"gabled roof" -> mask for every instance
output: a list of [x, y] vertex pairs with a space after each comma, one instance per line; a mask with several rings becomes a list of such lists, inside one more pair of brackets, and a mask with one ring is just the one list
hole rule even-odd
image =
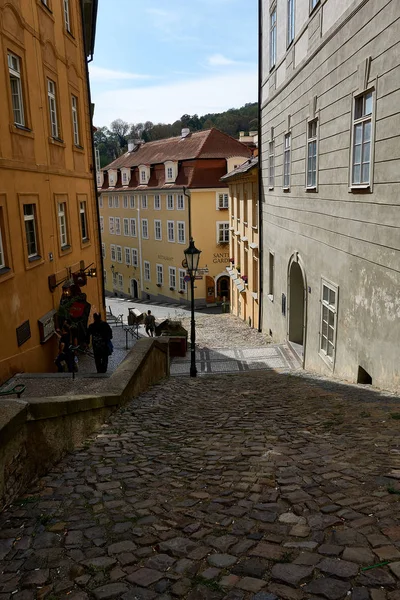
[[221, 181], [226, 181], [235, 177], [241, 175], [245, 174], [258, 167], [258, 156], [249, 159], [229, 173], [221, 177]]
[[105, 167], [104, 170], [134, 167], [141, 165], [159, 164], [168, 161], [175, 161], [190, 160], [198, 158], [206, 159], [215, 158], [227, 158], [235, 156], [250, 156], [251, 152], [248, 147], [230, 136], [214, 128], [213, 129], [192, 133], [183, 138], [179, 136], [151, 142], [144, 143], [137, 149], [132, 152], [127, 152]]

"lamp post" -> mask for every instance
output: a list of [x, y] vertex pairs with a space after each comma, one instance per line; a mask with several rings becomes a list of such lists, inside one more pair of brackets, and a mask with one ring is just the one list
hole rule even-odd
[[197, 377], [197, 372], [195, 358], [195, 328], [194, 305], [194, 283], [196, 274], [198, 267], [201, 251], [196, 248], [194, 244], [193, 238], [190, 238], [189, 247], [184, 251], [188, 273], [190, 277], [191, 295], [191, 333], [190, 340], [191, 348], [190, 377]]

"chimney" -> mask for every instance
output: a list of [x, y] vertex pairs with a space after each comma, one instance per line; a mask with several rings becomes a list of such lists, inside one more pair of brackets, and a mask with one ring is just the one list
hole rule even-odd
[[128, 140], [128, 153], [133, 152], [134, 147], [135, 145], [135, 141], [133, 139], [129, 139], [131, 140]]
[[182, 139], [187, 137], [190, 133], [190, 129], [188, 128], [183, 128], [181, 131], [181, 137]]

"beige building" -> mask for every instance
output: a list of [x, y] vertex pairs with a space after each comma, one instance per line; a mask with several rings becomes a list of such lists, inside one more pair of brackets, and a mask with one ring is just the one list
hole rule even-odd
[[184, 252], [190, 239], [189, 202], [191, 207], [192, 234], [197, 248], [201, 250], [200, 267], [209, 271], [199, 275], [196, 281], [195, 298], [197, 303], [214, 303], [229, 295], [229, 277], [225, 269], [229, 262], [229, 214], [228, 187], [220, 178], [248, 158], [252, 153], [244, 144], [215, 129], [193, 133], [184, 129], [181, 136], [147, 143], [129, 142], [128, 152], [98, 173], [99, 198], [105, 285], [107, 292], [118, 296], [183, 303], [189, 300], [184, 263]]
[[400, 3], [396, 0], [265, 0], [261, 2], [262, 115], [261, 165], [263, 201], [263, 330], [271, 330], [275, 342], [289, 341], [300, 355], [306, 368], [359, 382], [400, 389], [400, 364], [398, 356], [400, 333], [400, 127], [399, 98], [400, 90], [399, 33]]
[[229, 213], [230, 231], [230, 264], [227, 269], [231, 279], [231, 312], [248, 323], [250, 327], [259, 328], [260, 297], [259, 292], [259, 234], [258, 171], [258, 157], [253, 157], [222, 178], [229, 185], [230, 207]]
[[87, 278], [88, 266], [100, 268], [101, 261], [92, 149], [92, 132], [86, 59], [93, 54], [97, 4], [96, 0], [24, 0], [10, 2], [0, 1], [0, 325], [2, 340], [0, 347], [0, 383], [19, 371], [55, 371], [54, 360], [57, 353], [57, 339], [54, 333], [54, 315], [59, 309], [63, 283], [70, 282], [68, 293], [81, 287], [92, 309], [103, 310], [102, 278]]

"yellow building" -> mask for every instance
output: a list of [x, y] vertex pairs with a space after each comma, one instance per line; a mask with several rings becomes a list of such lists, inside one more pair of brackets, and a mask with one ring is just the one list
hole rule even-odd
[[230, 173], [223, 177], [222, 181], [229, 184], [230, 208], [229, 212], [230, 234], [230, 265], [227, 269], [231, 279], [231, 312], [245, 321], [252, 327], [259, 328], [259, 308], [260, 304], [259, 291], [259, 227], [258, 176], [258, 157], [253, 157]]
[[202, 250], [199, 266], [209, 271], [197, 277], [195, 299], [197, 304], [214, 303], [229, 295], [229, 277], [225, 269], [229, 262], [229, 247], [228, 186], [220, 181], [221, 177], [248, 158], [251, 153], [247, 147], [231, 137], [215, 129], [193, 133], [184, 128], [181, 136], [147, 143], [130, 142], [126, 153], [98, 173], [99, 198], [105, 285], [108, 293], [121, 296], [162, 301], [186, 303], [189, 299], [185, 279], [186, 271], [182, 263], [185, 249], [189, 243], [189, 202], [191, 207], [192, 236], [198, 249]]
[[92, 133], [86, 59], [93, 51], [97, 4], [96, 0], [0, 0], [0, 321], [1, 338], [0, 351], [0, 383], [19, 371], [54, 371], [54, 360], [57, 350], [57, 341], [54, 335], [54, 316], [59, 307], [63, 280], [65, 296], [80, 283], [93, 309], [103, 309], [101, 278], [87, 280], [83, 272], [90, 265], [101, 268], [101, 261], [92, 149]]

